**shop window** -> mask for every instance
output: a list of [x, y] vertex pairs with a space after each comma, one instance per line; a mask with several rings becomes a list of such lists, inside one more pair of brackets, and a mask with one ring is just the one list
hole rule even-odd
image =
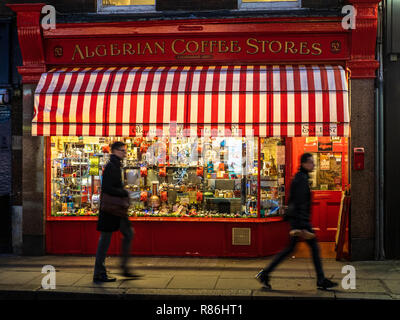
[[228, 10], [270, 10], [274, 9], [297, 8], [301, 7], [301, 0], [230, 0], [210, 1], [192, 0], [188, 1], [158, 0], [98, 0], [98, 11], [105, 13], [132, 12], [149, 12], [170, 10], [181, 11], [179, 10], [190, 11], [213, 10], [219, 10], [223, 9]]
[[97, 0], [97, 4], [98, 12], [108, 13], [131, 12], [155, 12], [155, 0]]
[[315, 170], [310, 174], [311, 186], [312, 190], [335, 190], [342, 191], [342, 160], [343, 154], [338, 152], [319, 152], [317, 153], [312, 153], [314, 158], [315, 166]]
[[239, 9], [242, 10], [258, 10], [256, 9], [264, 10], [281, 9], [292, 8], [290, 9], [297, 8], [301, 8], [301, 1], [299, 0], [239, 0]]
[[[125, 187], [129, 192], [131, 200], [129, 216], [140, 217], [249, 218], [260, 218], [276, 216], [282, 213], [281, 209], [284, 203], [284, 183], [285, 151], [284, 140], [275, 138], [207, 137], [169, 137], [141, 138], [118, 138], [127, 144], [127, 156], [123, 164], [123, 179]], [[116, 139], [91, 137], [51, 137], [51, 153], [49, 182], [51, 186], [51, 216], [97, 216], [101, 189], [102, 169], [109, 159], [110, 145]]]

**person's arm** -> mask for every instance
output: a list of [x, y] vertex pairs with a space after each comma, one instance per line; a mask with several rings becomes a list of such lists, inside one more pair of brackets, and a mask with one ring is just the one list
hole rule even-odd
[[118, 175], [120, 175], [120, 171], [116, 168], [115, 168], [111, 165], [107, 165], [103, 173], [102, 184], [102, 190], [103, 192], [113, 196], [122, 197], [127, 197], [128, 193], [125, 189], [120, 187], [119, 178], [118, 180]]

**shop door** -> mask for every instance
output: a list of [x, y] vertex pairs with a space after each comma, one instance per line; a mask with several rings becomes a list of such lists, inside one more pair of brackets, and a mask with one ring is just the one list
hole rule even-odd
[[312, 193], [312, 206], [311, 210], [312, 218], [312, 224], [319, 240], [328, 242], [335, 241], [342, 192], [345, 188], [347, 184], [347, 165], [348, 161], [347, 152], [347, 138], [335, 137], [310, 137], [306, 138], [293, 138], [293, 160], [294, 168], [298, 168], [300, 164], [299, 159], [302, 153], [308, 152], [313, 155], [315, 164], [315, 169], [310, 175], [310, 181]]

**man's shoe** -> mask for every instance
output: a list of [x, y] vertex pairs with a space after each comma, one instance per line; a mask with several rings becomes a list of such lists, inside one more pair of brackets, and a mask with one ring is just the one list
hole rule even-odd
[[317, 287], [319, 288], [326, 289], [335, 287], [339, 284], [338, 283], [330, 281], [329, 279], [325, 278], [321, 281], [318, 281], [317, 283]]
[[139, 278], [142, 276], [140, 275], [129, 271], [125, 271], [121, 274], [125, 277], [130, 278]]
[[94, 276], [93, 278], [93, 282], [115, 282], [116, 280], [116, 278], [109, 277], [106, 275], [102, 275], [100, 276]]
[[131, 271], [129, 270], [131, 269], [124, 267], [126, 268], [122, 267], [121, 270], [122, 268], [122, 273], [121, 273], [124, 277], [131, 278], [139, 278], [142, 276]]
[[269, 282], [269, 277], [266, 275], [264, 270], [261, 270], [255, 277], [262, 285], [263, 288], [268, 290], [271, 289], [271, 286]]

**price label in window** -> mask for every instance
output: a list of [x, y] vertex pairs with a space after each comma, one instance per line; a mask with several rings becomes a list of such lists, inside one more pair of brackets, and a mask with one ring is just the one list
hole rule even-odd
[[320, 154], [320, 170], [330, 170], [330, 158], [328, 154]]

